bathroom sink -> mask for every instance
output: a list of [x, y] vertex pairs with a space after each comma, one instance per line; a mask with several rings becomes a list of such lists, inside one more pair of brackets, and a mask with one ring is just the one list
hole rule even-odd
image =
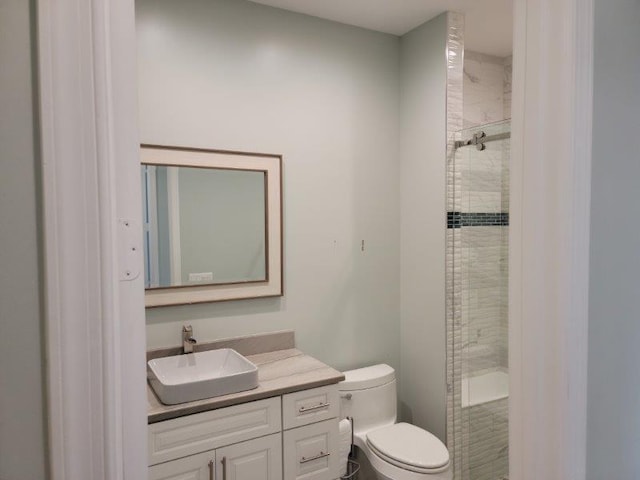
[[164, 404], [176, 404], [234, 393], [252, 389], [258, 387], [258, 369], [254, 364], [232, 349], [219, 349], [207, 351], [166, 357], [154, 359], [148, 362], [148, 378], [153, 389]]

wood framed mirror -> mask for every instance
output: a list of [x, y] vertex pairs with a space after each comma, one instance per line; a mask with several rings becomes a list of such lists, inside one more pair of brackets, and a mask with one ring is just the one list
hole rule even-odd
[[144, 144], [140, 150], [143, 213], [144, 223], [145, 307], [155, 307], [276, 296], [283, 295], [282, 198], [282, 157], [278, 155], [152, 145]]

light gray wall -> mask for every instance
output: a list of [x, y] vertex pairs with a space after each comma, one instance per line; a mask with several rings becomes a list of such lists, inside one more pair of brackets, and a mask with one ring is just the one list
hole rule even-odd
[[30, 36], [33, 25], [31, 3], [23, 0], [0, 0], [0, 164], [2, 168], [0, 175], [0, 478], [10, 480], [41, 480], [45, 478], [45, 440], [42, 366], [38, 228], [36, 156], [34, 146], [33, 83], [32, 78], [33, 44]]
[[[139, 40], [139, 56], [141, 141], [151, 143], [283, 154], [284, 176], [285, 296], [281, 298], [239, 301], [148, 310], [147, 315], [148, 347], [178, 344], [182, 323], [192, 323], [198, 341], [261, 332], [295, 328], [298, 347], [341, 370], [384, 361], [398, 368], [400, 361], [400, 256], [398, 147], [399, 141], [399, 38], [237, 0], [140, 0], [136, 3]], [[437, 312], [440, 324], [444, 325], [444, 312]], [[436, 180], [444, 186], [444, 175]]]
[[589, 329], [587, 475], [588, 480], [618, 479], [629, 480], [640, 478], [640, 342], [640, 222], [640, 159], [637, 141], [640, 112], [640, 2], [636, 0], [595, 0], [595, 48], [593, 158], [592, 182]]
[[445, 439], [446, 424], [445, 257], [446, 113], [446, 62], [447, 16], [443, 14], [401, 38], [401, 176], [400, 180], [401, 202], [401, 389], [401, 413], [403, 417]]

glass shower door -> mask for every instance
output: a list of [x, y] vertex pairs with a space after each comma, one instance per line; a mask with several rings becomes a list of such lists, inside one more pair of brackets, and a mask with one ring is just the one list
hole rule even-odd
[[454, 212], [457, 237], [454, 274], [460, 276], [455, 283], [458, 293], [460, 313], [458, 339], [453, 342], [454, 361], [459, 365], [458, 376], [454, 381], [459, 390], [460, 404], [455, 406], [460, 424], [458, 432], [461, 437], [456, 441], [461, 458], [457, 464], [456, 479], [471, 480], [502, 480], [508, 477], [508, 258], [510, 121], [465, 130], [460, 133], [455, 159], [459, 211]]

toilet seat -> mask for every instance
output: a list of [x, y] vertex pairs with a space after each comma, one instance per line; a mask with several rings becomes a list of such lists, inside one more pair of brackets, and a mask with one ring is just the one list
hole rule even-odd
[[450, 457], [446, 446], [434, 435], [416, 426], [406, 423], [398, 423], [373, 430], [367, 433], [366, 441], [372, 452], [391, 464], [410, 471], [418, 473], [430, 474], [442, 472], [448, 468]]

